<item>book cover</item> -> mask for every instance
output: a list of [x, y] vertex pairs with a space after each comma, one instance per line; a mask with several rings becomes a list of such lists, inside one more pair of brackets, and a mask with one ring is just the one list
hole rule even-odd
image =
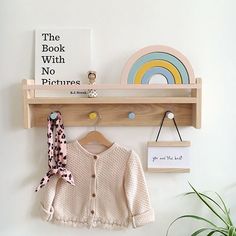
[[[37, 29], [35, 32], [35, 84], [51, 86], [52, 85], [76, 85], [85, 84], [88, 82], [87, 73], [91, 68], [91, 29]], [[35, 96], [40, 97], [69, 96], [82, 96], [87, 91], [75, 90], [69, 90], [63, 91], [59, 90], [55, 91], [47, 90], [37, 90]]]

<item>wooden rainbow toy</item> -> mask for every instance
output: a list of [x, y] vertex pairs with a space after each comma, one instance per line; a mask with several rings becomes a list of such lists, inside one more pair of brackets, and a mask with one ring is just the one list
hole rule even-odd
[[187, 59], [183, 54], [176, 50], [170, 47], [159, 45], [161, 46], [152, 46], [146, 47], [136, 52], [128, 61], [125, 66], [122, 74], [121, 83], [124, 84], [151, 84], [155, 83], [178, 84], [194, 84], [195, 80], [194, 73], [191, 65]]

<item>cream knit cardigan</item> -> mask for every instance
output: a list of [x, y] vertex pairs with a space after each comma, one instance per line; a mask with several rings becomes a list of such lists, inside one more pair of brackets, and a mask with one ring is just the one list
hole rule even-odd
[[67, 169], [71, 171], [75, 181], [75, 186], [73, 186], [57, 176], [53, 176], [46, 186], [42, 190], [41, 211], [41, 215], [44, 220], [56, 223], [80, 227], [85, 226], [89, 228], [98, 227], [113, 229], [120, 229], [128, 227], [131, 222], [134, 228], [154, 221], [154, 212], [150, 204], [149, 196], [141, 163], [137, 154], [133, 151], [129, 151], [115, 143], [108, 149], [98, 154], [91, 153], [76, 141], [67, 144]]

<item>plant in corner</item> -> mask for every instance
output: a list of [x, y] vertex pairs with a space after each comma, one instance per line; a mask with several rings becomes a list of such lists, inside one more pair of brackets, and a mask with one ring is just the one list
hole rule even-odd
[[166, 236], [168, 236], [169, 230], [174, 223], [179, 220], [184, 218], [188, 218], [206, 223], [207, 226], [198, 229], [190, 235], [193, 236], [202, 235], [207, 236], [211, 236], [215, 234], [223, 236], [236, 236], [236, 229], [232, 222], [232, 221], [230, 217], [229, 210], [223, 200], [219, 194], [215, 192], [215, 198], [213, 198], [206, 194], [199, 192], [189, 183], [193, 191], [185, 194], [188, 195], [193, 194], [197, 196], [200, 201], [217, 217], [222, 224], [219, 226], [212, 222], [211, 220], [204, 217], [188, 214], [190, 215], [183, 215], [175, 219], [169, 226], [167, 231]]

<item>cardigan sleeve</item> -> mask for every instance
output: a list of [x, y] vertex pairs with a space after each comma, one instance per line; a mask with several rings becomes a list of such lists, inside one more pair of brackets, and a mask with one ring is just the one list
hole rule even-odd
[[59, 179], [57, 175], [55, 175], [51, 177], [49, 182], [41, 189], [42, 193], [41, 202], [40, 200], [41, 208], [41, 218], [46, 221], [50, 221], [52, 219], [54, 212], [53, 202], [56, 192], [56, 188], [58, 180]]
[[154, 211], [152, 207], [151, 207], [149, 195], [145, 178], [141, 163], [139, 158], [137, 154], [132, 151], [127, 163], [125, 175], [124, 185], [127, 199], [127, 203], [129, 208], [130, 213], [133, 227], [134, 228], [141, 226], [154, 221], [155, 220]]

